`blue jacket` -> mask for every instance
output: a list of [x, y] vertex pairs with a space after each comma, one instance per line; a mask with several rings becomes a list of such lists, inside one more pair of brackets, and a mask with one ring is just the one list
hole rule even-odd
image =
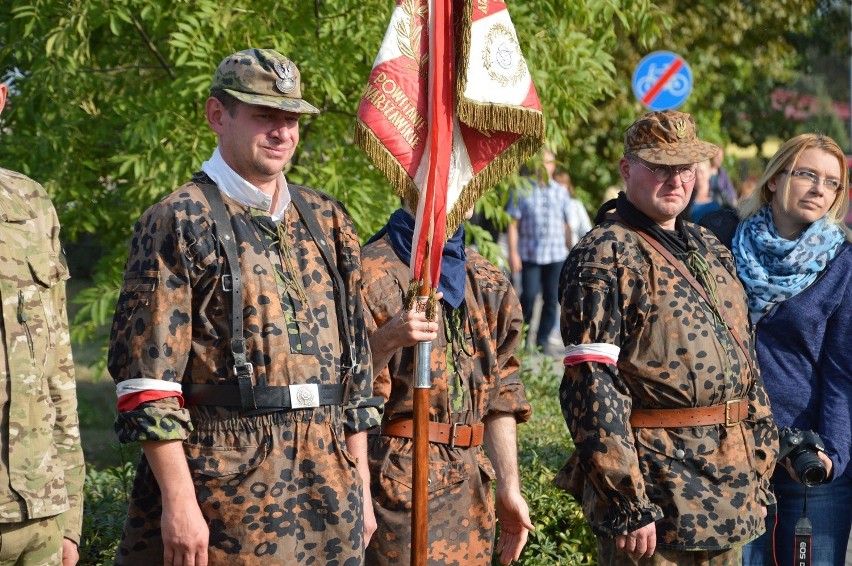
[[757, 353], [765, 386], [778, 428], [788, 426], [817, 432], [824, 442], [834, 468], [833, 476], [838, 477], [844, 473], [852, 477], [852, 468], [849, 464], [852, 453], [852, 328], [852, 245], [846, 241], [838, 254], [810, 287], [792, 298], [778, 304], [758, 322], [756, 330]]

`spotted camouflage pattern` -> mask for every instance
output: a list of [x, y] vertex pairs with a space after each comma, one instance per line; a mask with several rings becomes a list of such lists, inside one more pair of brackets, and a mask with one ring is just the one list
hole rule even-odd
[[719, 150], [717, 146], [698, 139], [694, 120], [690, 114], [673, 110], [659, 112], [651, 112], [644, 115], [634, 122], [627, 130], [625, 136], [625, 155], [632, 154], [650, 163], [673, 165], [696, 163], [711, 159]]
[[[465, 348], [454, 348], [455, 367], [461, 377], [461, 390], [456, 389], [446, 361], [447, 337], [442, 330], [433, 345], [431, 364], [430, 420], [446, 423], [477, 423], [494, 414], [511, 413], [521, 422], [529, 419], [531, 412], [519, 374], [519, 362], [514, 353], [519, 345], [523, 320], [517, 297], [503, 274], [473, 250], [467, 250], [467, 284], [465, 294], [468, 316], [464, 326]], [[429, 564], [436, 566], [490, 564], [495, 524], [492, 485], [494, 470], [482, 448], [452, 449], [445, 445], [430, 444], [429, 482]], [[412, 443], [407, 439], [370, 435], [369, 440], [369, 460], [371, 472], [371, 490], [378, 526], [367, 550], [367, 563], [372, 566], [410, 563]], [[397, 258], [386, 237], [364, 247], [363, 253], [364, 299], [368, 332], [373, 332], [402, 310], [404, 294], [408, 287], [409, 269]], [[413, 411], [414, 351], [414, 347], [402, 349], [392, 357], [387, 367], [375, 376], [374, 393], [385, 399], [386, 420], [411, 418]]]
[[249, 49], [227, 56], [219, 65], [212, 80], [210, 89], [223, 89], [242, 102], [254, 105], [266, 106], [297, 113], [318, 114], [319, 110], [302, 99], [301, 79], [299, 71], [294, 63], [276, 51], [268, 49]]
[[2, 303], [2, 324], [0, 328], [0, 352], [3, 357], [3, 385], [0, 389], [0, 435], [4, 456], [0, 469], [0, 522], [5, 523], [63, 515], [66, 527], [65, 536], [79, 543], [82, 524], [82, 496], [85, 473], [78, 420], [75, 377], [67, 319], [65, 285], [69, 273], [60, 244], [58, 219], [48, 195], [38, 183], [17, 173], [0, 168], [0, 299]]
[[[625, 534], [656, 520], [658, 546], [665, 548], [696, 550], [724, 549], [754, 538], [764, 530], [760, 506], [773, 500], [767, 486], [775, 461], [777, 432], [759, 373], [751, 371], [745, 357], [721, 323], [717, 323], [708, 306], [673, 267], [634, 231], [608, 220], [587, 234], [569, 256], [561, 274], [560, 291], [562, 336], [565, 344], [609, 343], [621, 348], [617, 366], [588, 362], [566, 367], [559, 393], [563, 414], [577, 448], [556, 478], [556, 484], [570, 491], [583, 505], [585, 515], [596, 533], [608, 536]], [[632, 408], [677, 408], [714, 405], [746, 396], [749, 400], [749, 418], [738, 425], [663, 429], [632, 429], [628, 422]], [[736, 278], [732, 255], [704, 228], [700, 229], [710, 251], [707, 256], [722, 304], [736, 325], [752, 360], [756, 360], [743, 289]]]
[[[118, 414], [116, 429], [121, 441], [181, 439], [195, 485], [195, 494], [210, 529], [209, 564], [306, 564], [357, 565], [364, 559], [362, 484], [345, 445], [345, 433], [363, 431], [380, 423], [381, 399], [372, 398], [370, 356], [361, 310], [360, 247], [352, 223], [340, 204], [323, 194], [306, 189], [302, 192], [312, 207], [333, 251], [346, 288], [344, 294], [354, 324], [355, 358], [361, 365], [351, 378], [349, 405], [249, 416], [228, 408], [207, 406], [180, 407], [176, 397], [143, 404], [135, 410]], [[230, 351], [229, 294], [222, 290], [223, 258], [201, 189], [190, 182], [145, 212], [136, 226], [113, 324], [108, 365], [115, 382], [136, 378], [202, 383], [234, 381]], [[282, 220], [298, 273], [307, 302], [291, 287], [280, 286], [283, 269], [277, 249], [268, 245], [251, 216], [259, 214], [223, 195], [237, 240], [244, 295], [244, 324], [249, 362], [253, 363], [255, 383], [280, 386], [295, 383], [340, 384], [340, 348], [331, 278], [319, 252], [292, 205]], [[144, 457], [138, 468], [117, 564], [160, 563], [163, 550], [159, 530], [161, 507], [159, 488]], [[287, 333], [290, 320], [296, 320], [297, 334]]]

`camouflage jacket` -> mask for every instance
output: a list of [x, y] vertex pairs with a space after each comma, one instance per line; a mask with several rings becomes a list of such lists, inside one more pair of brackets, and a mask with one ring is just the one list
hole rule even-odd
[[[190, 182], [147, 210], [136, 225], [111, 332], [108, 368], [119, 389], [131, 379], [135, 390], [145, 390], [140, 402], [121, 408], [115, 427], [121, 441], [186, 439], [193, 427], [189, 409], [182, 406], [181, 382], [212, 383], [235, 382], [230, 344], [229, 293], [223, 290], [224, 258], [205, 200], [197, 184]], [[297, 383], [335, 384], [340, 382], [340, 347], [331, 277], [318, 249], [292, 205], [288, 208], [284, 221], [289, 246], [294, 247], [291, 267], [301, 285], [279, 286], [285, 268], [252, 219], [252, 210], [223, 195], [236, 237], [243, 285], [244, 325], [248, 361], [253, 364], [255, 383], [280, 387]], [[379, 424], [381, 401], [372, 399], [372, 372], [360, 298], [360, 246], [352, 223], [340, 204], [326, 195], [306, 188], [303, 193], [337, 256], [337, 267], [343, 278], [355, 349], [353, 356], [359, 367], [351, 378], [349, 402], [344, 409], [344, 427], [349, 432], [363, 431]], [[240, 413], [237, 409], [194, 405], [192, 411], [196, 417], [234, 418]]]
[[65, 538], [79, 542], [82, 524], [84, 469], [77, 412], [76, 389], [66, 310], [65, 282], [70, 276], [60, 245], [58, 220], [48, 195], [39, 184], [18, 173], [0, 169], [0, 297], [3, 311], [0, 346], [3, 356], [3, 385], [0, 389], [0, 440], [3, 456], [0, 466], [0, 522], [12, 522], [64, 514]]
[[[581, 501], [587, 518], [598, 535], [625, 534], [656, 520], [658, 546], [676, 549], [722, 549], [753, 539], [764, 530], [760, 506], [773, 500], [767, 486], [775, 461], [777, 434], [760, 375], [707, 305], [680, 274], [633, 230], [607, 220], [587, 234], [572, 252], [563, 269], [560, 282], [561, 324], [566, 351], [565, 370], [560, 390], [561, 408], [577, 449], [555, 480]], [[632, 428], [629, 423], [631, 410], [715, 406], [741, 397], [749, 400], [748, 418], [733, 426], [714, 425], [685, 428]], [[717, 295], [744, 341], [751, 361], [756, 362], [744, 291], [737, 278], [732, 256], [708, 231], [702, 229]]]
[[[433, 344], [431, 361], [430, 420], [445, 423], [479, 423], [494, 414], [512, 414], [520, 423], [531, 418], [531, 408], [526, 398], [515, 351], [519, 345], [523, 321], [518, 300], [506, 277], [476, 252], [467, 249], [465, 302], [459, 330], [456, 340], [449, 340], [447, 311], [443, 313], [442, 329]], [[465, 449], [430, 443], [429, 482], [429, 564], [458, 565], [490, 563], [494, 537], [493, 468], [482, 447]], [[410, 550], [412, 445], [409, 439], [371, 435], [369, 441], [369, 460], [371, 471], [371, 489], [378, 526], [367, 551], [367, 563], [379, 565], [408, 563]], [[371, 334], [403, 309], [403, 297], [409, 285], [409, 268], [396, 256], [386, 237], [364, 247], [363, 256], [365, 317], [368, 330]], [[384, 369], [375, 376], [373, 393], [385, 399], [386, 421], [411, 418], [413, 411], [414, 347], [397, 350]]]
[[[467, 249], [467, 287], [465, 293], [467, 316], [463, 322], [466, 349], [453, 352], [455, 372], [448, 371], [446, 325], [435, 342], [432, 352], [431, 420], [446, 423], [458, 422], [477, 423], [494, 413], [513, 413], [520, 422], [527, 421], [532, 413], [520, 377], [520, 364], [514, 352], [519, 343], [522, 321], [516, 296], [504, 275], [474, 250]], [[386, 237], [365, 247], [363, 271], [366, 284], [364, 290], [367, 329], [370, 334], [383, 325], [402, 309], [404, 295], [409, 285], [408, 267], [399, 261]], [[385, 421], [411, 417], [413, 405], [414, 348], [403, 348], [394, 355], [385, 369], [376, 375], [373, 388], [374, 394], [385, 399]], [[456, 376], [464, 376], [455, 384]]]

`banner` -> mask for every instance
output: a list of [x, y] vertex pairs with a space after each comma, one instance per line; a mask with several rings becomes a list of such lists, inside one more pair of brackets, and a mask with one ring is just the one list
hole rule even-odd
[[[544, 143], [544, 124], [541, 106], [504, 1], [489, 0], [454, 0], [450, 10], [434, 5], [432, 0], [399, 0], [396, 5], [359, 106], [355, 140], [389, 180], [394, 189], [417, 214], [416, 244], [412, 248], [412, 279], [421, 279], [415, 251], [431, 245], [440, 250], [448, 235], [453, 234], [480, 196], [505, 176], [513, 172]], [[432, 281], [436, 283], [440, 267], [440, 252], [430, 257]], [[450, 98], [437, 93], [430, 103], [430, 89], [445, 89]], [[449, 158], [431, 153], [449, 153]]]

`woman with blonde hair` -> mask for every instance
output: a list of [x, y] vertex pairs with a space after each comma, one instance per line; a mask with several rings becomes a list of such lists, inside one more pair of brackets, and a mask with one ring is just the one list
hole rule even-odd
[[[796, 537], [797, 523], [806, 515], [812, 526], [810, 564], [843, 566], [852, 520], [852, 465], [852, 350], [848, 342], [852, 329], [852, 239], [843, 222], [849, 206], [848, 172], [844, 153], [832, 138], [818, 134], [801, 134], [784, 143], [769, 162], [753, 193], [739, 203], [740, 222], [732, 244], [738, 272], [747, 292], [762, 375], [780, 434], [781, 457], [771, 481], [777, 500], [776, 511], [767, 515], [767, 533], [744, 547], [743, 565], [794, 564], [794, 547], [797, 558], [807, 537]], [[789, 447], [794, 448], [785, 459], [784, 454]]]

